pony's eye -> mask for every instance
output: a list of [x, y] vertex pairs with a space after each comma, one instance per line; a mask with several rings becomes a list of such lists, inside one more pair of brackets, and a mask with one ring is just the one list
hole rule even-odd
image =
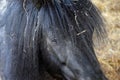
[[57, 43], [57, 39], [55, 38], [53, 39], [52, 40], [53, 43]]

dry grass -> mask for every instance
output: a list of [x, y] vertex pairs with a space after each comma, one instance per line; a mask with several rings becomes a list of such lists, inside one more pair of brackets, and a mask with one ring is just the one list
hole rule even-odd
[[97, 56], [101, 64], [101, 66], [106, 75], [109, 79], [110, 80], [120, 80], [120, 0], [93, 0], [93, 4], [94, 2], [96, 6], [99, 6], [97, 7], [101, 10], [102, 14], [106, 21], [106, 26], [108, 34], [108, 39], [109, 39], [106, 44], [105, 44], [98, 48], [96, 48]]

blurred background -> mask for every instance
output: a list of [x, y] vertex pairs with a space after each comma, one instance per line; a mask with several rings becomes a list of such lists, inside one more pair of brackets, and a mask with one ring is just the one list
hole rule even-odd
[[103, 43], [100, 47], [96, 47], [95, 45], [97, 56], [101, 64], [101, 66], [104, 72], [108, 78], [110, 80], [120, 80], [120, 0], [92, 0], [93, 4], [94, 2], [95, 4], [100, 10], [102, 14], [105, 19], [106, 29], [107, 29], [108, 37], [107, 42], [106, 40], [105, 44]]

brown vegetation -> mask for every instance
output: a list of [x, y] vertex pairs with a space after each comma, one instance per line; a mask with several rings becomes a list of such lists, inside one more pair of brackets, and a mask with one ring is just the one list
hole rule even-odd
[[106, 44], [102, 44], [102, 46], [100, 47], [96, 47], [96, 50], [97, 56], [101, 64], [101, 66], [106, 75], [109, 79], [110, 80], [120, 80], [120, 0], [92, 0], [95, 5], [99, 8], [102, 13], [102, 14], [105, 19], [106, 23], [106, 27], [108, 35], [108, 41], [105, 42], [107, 42]]

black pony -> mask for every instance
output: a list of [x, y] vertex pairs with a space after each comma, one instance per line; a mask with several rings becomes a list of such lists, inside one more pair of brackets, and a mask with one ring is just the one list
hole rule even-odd
[[103, 39], [105, 31], [103, 26], [103, 22], [99, 12], [97, 8], [92, 4], [90, 0], [6, 0], [6, 5], [2, 10], [0, 13], [0, 75], [2, 79], [3, 80], [107, 80], [102, 71], [101, 70], [99, 63], [95, 55], [95, 53], [93, 49], [93, 42], [92, 40], [93, 32], [96, 32], [97, 36], [99, 36], [98, 40], [99, 39]]

